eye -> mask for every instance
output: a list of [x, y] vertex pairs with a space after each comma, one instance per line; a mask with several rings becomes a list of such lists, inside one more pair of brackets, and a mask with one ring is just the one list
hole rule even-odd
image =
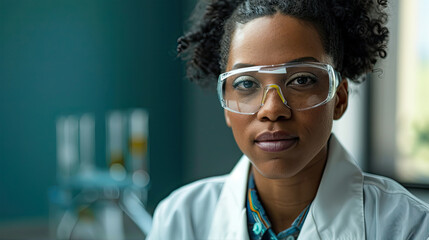
[[309, 84], [315, 81], [312, 78], [308, 77], [298, 77], [293, 80], [291, 84], [300, 85], [304, 85]]
[[237, 78], [236, 78], [232, 84], [234, 89], [239, 90], [247, 91], [252, 90], [259, 88], [259, 84], [258, 84], [257, 80], [249, 76], [241, 76]]
[[312, 74], [303, 73], [305, 74], [298, 73], [300, 74], [294, 74], [287, 83], [287, 85], [295, 87], [306, 87], [316, 83], [319, 80]]

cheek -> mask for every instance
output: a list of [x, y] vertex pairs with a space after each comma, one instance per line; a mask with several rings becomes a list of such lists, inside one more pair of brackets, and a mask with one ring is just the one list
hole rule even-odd
[[301, 124], [305, 129], [307, 133], [307, 136], [313, 137], [324, 136], [328, 135], [331, 133], [334, 116], [334, 107], [335, 103], [332, 101], [324, 105], [310, 110], [301, 112], [296, 115], [297, 122]]
[[246, 147], [251, 140], [249, 139], [252, 139], [249, 132], [249, 127], [252, 121], [253, 116], [237, 114], [229, 112], [226, 113], [227, 122], [229, 123], [229, 127], [231, 127], [234, 137], [237, 143], [237, 144], [242, 151], [245, 151]]

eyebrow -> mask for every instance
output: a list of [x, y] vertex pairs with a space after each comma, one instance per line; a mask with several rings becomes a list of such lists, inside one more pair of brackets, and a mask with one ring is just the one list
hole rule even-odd
[[[295, 59], [294, 59], [286, 63], [306, 62], [318, 62], [320, 61], [313, 57], [303, 57]], [[242, 68], [255, 66], [255, 65], [244, 63], [235, 63], [231, 69], [231, 70], [236, 69]]]

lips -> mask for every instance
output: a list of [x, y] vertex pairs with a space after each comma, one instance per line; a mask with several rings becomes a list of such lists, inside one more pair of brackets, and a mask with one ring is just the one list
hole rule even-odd
[[292, 147], [297, 143], [298, 139], [298, 137], [294, 135], [281, 131], [276, 131], [274, 132], [265, 132], [258, 135], [255, 140], [255, 144], [262, 150], [268, 152], [277, 152], [284, 151]]

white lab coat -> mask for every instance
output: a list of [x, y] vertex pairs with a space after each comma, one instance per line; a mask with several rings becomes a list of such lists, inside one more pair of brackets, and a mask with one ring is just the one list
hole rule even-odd
[[[340, 144], [333, 134], [330, 140], [328, 158], [318, 191], [307, 216], [300, 234], [299, 239], [393, 239], [429, 239], [429, 207], [394, 181], [384, 177], [363, 173]], [[245, 200], [250, 163], [244, 155], [229, 175], [204, 179], [195, 182], [178, 189], [160, 203], [155, 212], [152, 231], [148, 238], [152, 240], [166, 240], [175, 239], [194, 240], [215, 239], [248, 240]]]

